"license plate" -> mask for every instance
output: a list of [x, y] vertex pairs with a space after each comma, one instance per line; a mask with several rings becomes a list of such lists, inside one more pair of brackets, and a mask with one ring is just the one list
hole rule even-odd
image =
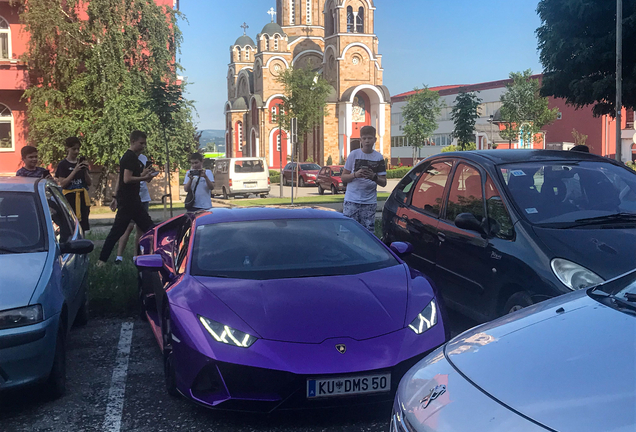
[[310, 399], [332, 397], [385, 392], [389, 392], [391, 388], [391, 373], [382, 374], [346, 377], [311, 379], [307, 379], [307, 398]]
[[248, 183], [244, 183], [244, 187], [247, 188], [255, 188], [257, 187], [257, 183], [255, 182], [252, 182]]

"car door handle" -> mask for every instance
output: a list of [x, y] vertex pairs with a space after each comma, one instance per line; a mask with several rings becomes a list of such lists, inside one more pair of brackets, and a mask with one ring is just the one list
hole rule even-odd
[[444, 242], [446, 240], [446, 236], [445, 233], [441, 232], [438, 232], [437, 237], [438, 235], [438, 239], [440, 242]]

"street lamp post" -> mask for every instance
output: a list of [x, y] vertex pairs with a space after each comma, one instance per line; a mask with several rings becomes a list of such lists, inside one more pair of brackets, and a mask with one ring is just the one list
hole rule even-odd
[[617, 5], [616, 54], [616, 160], [622, 162], [622, 111], [622, 38], [623, 4], [622, 0], [617, 0]]

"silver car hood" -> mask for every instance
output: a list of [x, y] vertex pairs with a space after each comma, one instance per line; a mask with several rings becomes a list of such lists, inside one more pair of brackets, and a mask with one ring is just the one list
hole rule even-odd
[[605, 306], [590, 298], [583, 291], [566, 295], [531, 307], [468, 331], [449, 342], [445, 348], [446, 358], [472, 383], [504, 405], [541, 424], [560, 432], [633, 432], [636, 428], [636, 317]]
[[27, 306], [31, 299], [39, 281], [48, 256], [47, 252], [40, 252], [36, 253], [14, 254], [0, 254], [0, 310], [12, 309]]

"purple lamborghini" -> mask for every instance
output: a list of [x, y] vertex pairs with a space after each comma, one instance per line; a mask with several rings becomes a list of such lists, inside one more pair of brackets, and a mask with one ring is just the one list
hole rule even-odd
[[403, 374], [422, 357], [445, 342], [446, 334], [439, 302], [428, 279], [405, 264], [398, 256], [410, 253], [410, 245], [399, 242], [387, 247], [360, 225], [336, 212], [308, 209], [253, 208], [249, 209], [217, 209], [208, 213], [187, 214], [170, 220], [148, 232], [140, 242], [141, 255], [137, 258], [142, 314], [149, 322], [162, 350], [167, 390], [174, 395], [180, 394], [209, 407], [255, 411], [338, 405], [349, 402], [377, 402], [391, 399]]

